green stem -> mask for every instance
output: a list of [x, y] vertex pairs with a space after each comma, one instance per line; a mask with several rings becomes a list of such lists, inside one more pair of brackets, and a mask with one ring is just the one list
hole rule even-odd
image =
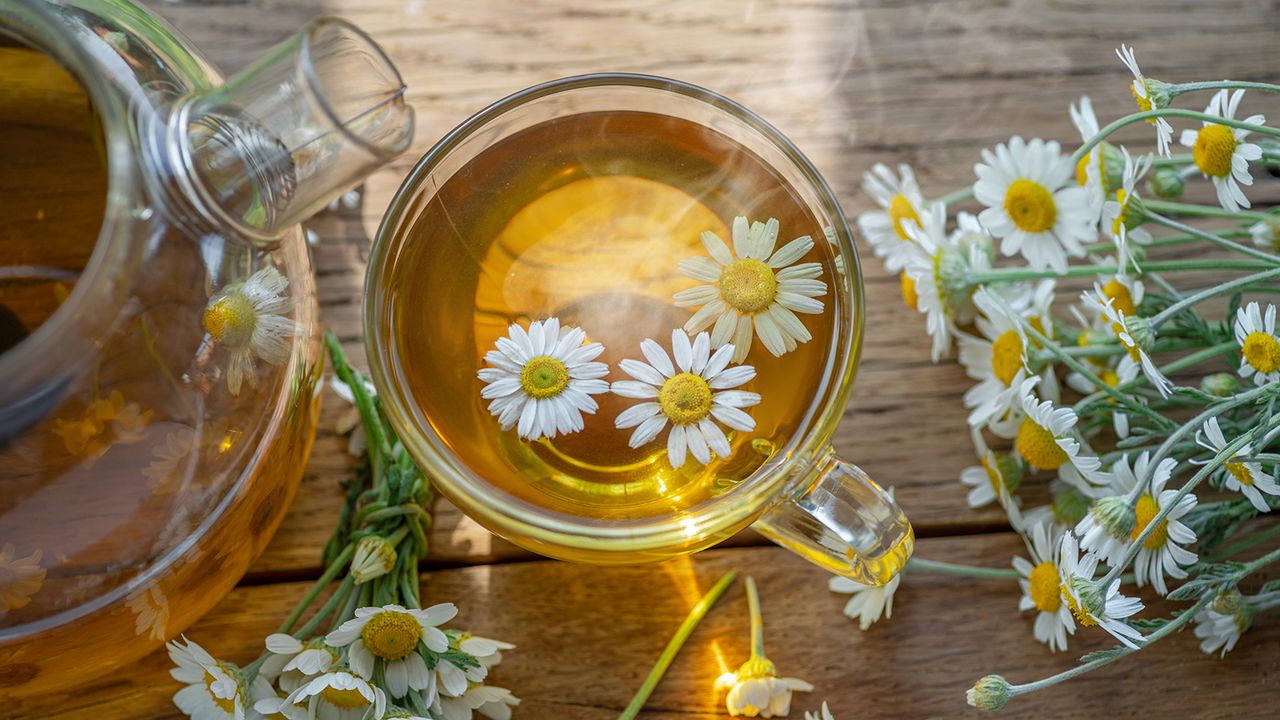
[[689, 636], [706, 614], [730, 586], [736, 577], [737, 572], [729, 572], [722, 577], [694, 606], [669, 642], [632, 700], [618, 717], [618, 720], [631, 720], [636, 717]]
[[752, 642], [752, 657], [765, 658], [762, 614], [757, 589], [753, 578], [749, 576], [745, 580], [748, 600]]
[[349, 543], [337, 557], [329, 565], [321, 576], [315, 582], [304, 597], [276, 631], [278, 633], [289, 633], [296, 622], [315, 599], [341, 571], [345, 569], [350, 561], [355, 549], [354, 544]]
[[1280, 276], [1280, 267], [1276, 267], [1270, 270], [1249, 275], [1224, 283], [1203, 289], [1172, 304], [1150, 319], [1150, 325], [1154, 331], [1177, 314], [1205, 300], [1243, 288], [1249, 285]]
[[[966, 283], [974, 285], [985, 283], [1096, 275], [1111, 275], [1117, 272], [1117, 265], [1113, 263], [1105, 264], [1077, 265], [1069, 266], [1063, 274], [1050, 269], [1044, 270], [1027, 270], [1015, 268], [1002, 268], [979, 272], [970, 272], [966, 274]], [[1173, 260], [1139, 263], [1142, 273], [1153, 272], [1203, 271], [1208, 270], [1265, 270], [1273, 268], [1273, 264], [1242, 260], [1221, 259], [1217, 260]]]
[[1262, 250], [1235, 242], [1222, 237], [1153, 213], [1144, 213], [1144, 217], [1149, 221], [1191, 235], [1220, 246], [1261, 260], [1269, 263], [1273, 266], [1280, 265], [1280, 257]]
[[933, 202], [947, 206], [973, 198], [973, 186], [969, 185], [935, 199]]
[[348, 574], [343, 580], [326, 603], [310, 618], [306, 624], [295, 633], [295, 638], [304, 639], [319, 626], [322, 620], [340, 606], [354, 587], [354, 578]]
[[1012, 580], [1017, 580], [1022, 577], [1015, 569], [996, 568], [972, 566], [924, 559], [914, 555], [908, 561], [906, 566], [907, 570], [914, 569], [950, 574], [991, 579]]
[[1171, 108], [1163, 108], [1135, 113], [1121, 118], [1105, 126], [1092, 138], [1075, 151], [1070, 160], [1073, 166], [1096, 146], [1117, 130], [1131, 124], [1161, 117], [1177, 117], [1195, 119], [1229, 127], [1248, 130], [1262, 134], [1280, 137], [1280, 130], [1262, 126], [1245, 123], [1241, 121], [1195, 111]]
[[[1229, 352], [1233, 352], [1238, 345], [1235, 341], [1227, 341], [1176, 360], [1165, 365], [1160, 368], [1161, 372], [1167, 376], [1193, 366], [1217, 356]], [[1107, 398], [1107, 394], [1102, 392], [1096, 392], [1083, 398], [1075, 404], [1074, 408], [1078, 414], [1084, 414], [1094, 404]], [[1117, 386], [1116, 390], [1123, 392], [1129, 392], [1147, 382], [1145, 375], [1140, 375], [1133, 380]]]
[[1227, 558], [1246, 549], [1280, 534], [1280, 522], [1269, 528], [1237, 542], [1219, 551], [1214, 554], [1215, 561]]
[[1261, 82], [1224, 80], [1220, 81], [1208, 81], [1174, 84], [1170, 85], [1168, 91], [1170, 99], [1184, 93], [1205, 90], [1228, 89], [1253, 89], [1272, 92], [1280, 92], [1280, 86]]
[[391, 445], [371, 398], [363, 384], [355, 375], [347, 361], [337, 337], [330, 331], [326, 331], [324, 338], [332, 359], [335, 373], [350, 389], [365, 430], [369, 448], [368, 453], [373, 470], [375, 488], [380, 486], [384, 471], [384, 464], [391, 453]]
[[1242, 218], [1265, 219], [1273, 216], [1264, 213], [1249, 211], [1229, 211], [1221, 207], [1142, 198], [1142, 206], [1146, 209], [1164, 213], [1187, 216], [1210, 217], [1238, 219]]

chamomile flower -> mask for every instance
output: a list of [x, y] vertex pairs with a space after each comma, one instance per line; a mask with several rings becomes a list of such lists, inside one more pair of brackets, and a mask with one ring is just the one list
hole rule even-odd
[[[907, 232], [914, 242], [916, 250], [905, 254], [903, 273], [904, 288], [910, 283], [910, 296], [914, 298], [913, 308], [926, 316], [926, 330], [932, 341], [932, 356], [935, 363], [950, 346], [954, 325], [954, 318], [961, 303], [952, 301], [943, 278], [943, 264], [949, 254], [960, 255], [961, 251], [953, 245], [946, 232], [946, 207], [936, 204], [927, 211], [918, 224], [907, 226]], [[962, 302], [967, 303], [967, 292]]]
[[265, 648], [273, 654], [263, 663], [262, 672], [269, 677], [275, 677], [283, 673], [296, 670], [303, 676], [313, 676], [326, 672], [337, 662], [338, 652], [319, 638], [304, 642], [284, 633], [273, 633], [265, 638]]
[[1255, 223], [1248, 228], [1253, 244], [1259, 248], [1273, 252], [1280, 252], [1280, 217], [1268, 217]]
[[[1235, 212], [1252, 206], [1239, 185], [1250, 186], [1254, 182], [1248, 166], [1250, 162], [1262, 158], [1261, 148], [1256, 144], [1244, 142], [1251, 131], [1229, 127], [1206, 120], [1199, 131], [1185, 129], [1181, 136], [1181, 144], [1191, 148], [1195, 165], [1214, 185], [1220, 205], [1226, 210]], [[1243, 88], [1232, 93], [1224, 88], [1214, 95], [1204, 113], [1233, 120], [1244, 94]], [[1245, 124], [1261, 126], [1265, 121], [1264, 115], [1256, 114], [1242, 120]]]
[[980, 429], [974, 428], [970, 431], [980, 465], [965, 468], [960, 475], [961, 482], [970, 488], [967, 498], [970, 507], [976, 508], [986, 506], [995, 500], [1004, 509], [1015, 527], [1022, 523], [1019, 501], [1014, 494], [1020, 485], [1024, 472], [1022, 462], [1011, 453], [996, 453], [987, 446]]
[[804, 720], [835, 720], [835, 719], [826, 701], [821, 704], [820, 712], [811, 712], [805, 711]]
[[864, 631], [881, 618], [890, 618], [892, 614], [893, 600], [900, 583], [900, 574], [882, 586], [872, 586], [863, 584], [841, 576], [829, 577], [828, 586], [830, 591], [838, 593], [852, 595], [842, 610], [848, 618], [859, 620], [859, 628]]
[[1108, 296], [1102, 287], [1096, 284], [1093, 292], [1084, 292], [1081, 297], [1085, 305], [1101, 313], [1102, 321], [1109, 325], [1116, 338], [1128, 353], [1121, 361], [1121, 365], [1128, 363], [1139, 366], [1147, 380], [1163, 397], [1169, 397], [1174, 387], [1173, 383], [1160, 371], [1142, 345], [1135, 323], [1138, 318], [1127, 316], [1117, 306], [1117, 298]]
[[905, 264], [906, 255], [911, 251], [911, 238], [907, 229], [918, 224], [925, 211], [926, 205], [911, 167], [905, 164], [899, 165], [899, 173], [896, 177], [890, 167], [878, 162], [869, 172], [864, 173], [862, 188], [882, 209], [861, 213], [856, 220], [862, 234], [871, 245], [876, 255], [884, 260], [887, 269], [892, 272], [900, 272]]
[[[1030, 373], [1027, 353], [1029, 344], [1022, 325], [1022, 318], [1013, 315], [1011, 307], [997, 298], [992, 289], [984, 286], [974, 293], [973, 301], [979, 311], [975, 324], [982, 337], [959, 334], [959, 359], [970, 377], [980, 382], [967, 391], [964, 397], [965, 406], [971, 408], [967, 423], [974, 428], [989, 426], [998, 436], [1011, 437], [1016, 431], [1016, 415], [1020, 407], [1020, 386]], [[1047, 306], [1028, 313], [1028, 322], [1039, 323], [1042, 328], [1051, 326], [1051, 322], [1046, 326]], [[1052, 298], [1052, 281], [1047, 281], [1049, 291], [1046, 296]]]
[[238, 679], [238, 669], [231, 665], [216, 660], [201, 646], [183, 637], [181, 642], [173, 640], [166, 645], [170, 658], [177, 666], [170, 671], [171, 676], [185, 686], [174, 695], [173, 702], [185, 714], [197, 720], [220, 720], [229, 718], [244, 720], [246, 712], [247, 699]]
[[1041, 379], [1035, 376], [1024, 381], [1019, 389], [1021, 407], [1025, 416], [1018, 428], [1015, 441], [1015, 450], [1031, 466], [1040, 470], [1056, 470], [1069, 464], [1086, 479], [1095, 482], [1106, 475], [1100, 471], [1101, 463], [1097, 457], [1083, 454], [1080, 442], [1074, 437], [1078, 416], [1071, 408], [1055, 408], [1051, 400], [1040, 401], [1034, 392]]
[[1075, 623], [1068, 605], [1064, 600], [1059, 571], [1055, 561], [1056, 538], [1051, 537], [1052, 529], [1050, 523], [1038, 523], [1030, 528], [1029, 536], [1024, 538], [1031, 560], [1018, 556], [1013, 558], [1013, 567], [1023, 577], [1018, 581], [1023, 593], [1019, 603], [1019, 611], [1037, 610], [1033, 633], [1037, 641], [1047, 645], [1052, 652], [1067, 649], [1067, 636], [1075, 633]]
[[344, 670], [338, 670], [325, 673], [301, 685], [286, 698], [285, 703], [289, 705], [305, 705], [310, 719], [318, 716], [327, 720], [362, 720], [371, 717], [375, 720], [381, 720], [386, 712], [387, 697], [383, 690], [362, 678]]
[[[1133, 49], [1122, 44], [1116, 51], [1117, 55], [1135, 77], [1130, 84], [1131, 92], [1140, 110], [1145, 111], [1163, 108], [1168, 104], [1165, 96], [1164, 83], [1146, 78], [1142, 73], [1137, 63]], [[1147, 119], [1148, 124], [1156, 125], [1157, 149], [1159, 154], [1167, 157], [1171, 154], [1169, 148], [1172, 140], [1173, 128], [1164, 117]]]
[[618, 429], [636, 428], [629, 440], [630, 447], [639, 448], [654, 440], [665, 427], [671, 426], [667, 440], [667, 454], [671, 466], [676, 469], [684, 465], [689, 454], [702, 465], [708, 464], [713, 456], [728, 457], [731, 453], [730, 441], [717, 422], [739, 432], [749, 432], [755, 428], [755, 420], [741, 409], [759, 404], [760, 394], [735, 389], [755, 378], [755, 368], [745, 365], [727, 367], [736, 352], [733, 345], [723, 345], [712, 354], [710, 337], [704, 331], [691, 340], [685, 329], [672, 330], [671, 345], [675, 362], [657, 342], [646, 338], [639, 346], [647, 362], [625, 358], [620, 365], [622, 371], [635, 379], [613, 382], [611, 391], [623, 397], [644, 400], [619, 414], [614, 423]]
[[295, 332], [295, 322], [287, 316], [292, 306], [292, 299], [287, 295], [288, 281], [274, 266], [268, 265], [241, 282], [228, 285], [210, 299], [203, 313], [203, 326], [213, 343], [229, 351], [226, 375], [228, 390], [237, 396], [246, 379], [251, 387], [256, 384], [255, 357], [271, 365], [281, 365], [287, 360], [290, 351], [288, 340]]
[[0, 546], [0, 618], [10, 611], [26, 606], [43, 585], [47, 572], [40, 564], [42, 552], [39, 548], [20, 558], [13, 544], [7, 542]]
[[1238, 373], [1244, 379], [1252, 378], [1257, 386], [1280, 381], [1280, 338], [1276, 333], [1276, 306], [1268, 305], [1264, 315], [1257, 302], [1250, 302], [1245, 308], [1238, 308], [1234, 326], [1235, 339], [1240, 344], [1242, 360]]
[[188, 427], [183, 427], [165, 434], [164, 442], [153, 447], [152, 452], [153, 460], [142, 471], [143, 476], [147, 478], [149, 487], [153, 492], [160, 493], [172, 492], [180, 487], [182, 482], [190, 475], [194, 473], [195, 458], [193, 453], [197, 448], [197, 439], [195, 429]]
[[471, 720], [474, 712], [492, 720], [509, 720], [512, 714], [512, 708], [521, 702], [508, 689], [484, 685], [475, 685], [456, 697], [439, 696], [432, 706], [433, 716], [446, 720]]
[[1080, 257], [1085, 254], [1081, 243], [1092, 238], [1097, 217], [1083, 188], [1066, 186], [1073, 173], [1070, 158], [1061, 154], [1059, 143], [1033, 139], [1029, 143], [1016, 135], [1006, 144], [982, 152], [983, 162], [974, 166], [978, 180], [974, 186], [975, 198], [987, 208], [979, 214], [979, 220], [1001, 243], [1000, 250], [1006, 257], [1021, 253], [1034, 269], [1051, 268], [1061, 273], [1066, 271], [1068, 255]]
[[[1140, 371], [1137, 364], [1122, 361], [1114, 365], [1108, 364], [1098, 370], [1097, 377], [1110, 387], [1116, 388], [1137, 378]], [[1114, 397], [1108, 397], [1104, 401], [1112, 406], [1111, 414], [1113, 429], [1119, 439], [1127, 438], [1130, 433], [1129, 414], [1119, 407]], [[1090, 395], [1098, 390], [1093, 381], [1074, 371], [1067, 376], [1067, 385], [1083, 395]], [[1145, 402], [1142, 396], [1133, 396], [1134, 400], [1140, 403]]]
[[1179, 491], [1165, 488], [1176, 467], [1176, 461], [1167, 457], [1152, 470], [1148, 452], [1142, 452], [1130, 465], [1128, 456], [1123, 456], [1112, 469], [1115, 490], [1127, 496], [1141, 483], [1151, 480], [1135, 505], [1136, 521], [1127, 541], [1134, 542], [1158, 514], [1168, 508], [1169, 512], [1145, 541], [1134, 560], [1134, 569], [1138, 588], [1150, 583], [1161, 596], [1168, 593], [1165, 575], [1175, 579], [1184, 579], [1188, 576], [1185, 567], [1197, 561], [1197, 555], [1186, 548], [1196, 542], [1196, 535], [1182, 520], [1197, 504], [1196, 496], [1188, 494], [1174, 502]]
[[[1265, 474], [1260, 463], [1247, 461], [1240, 459], [1249, 457], [1253, 450], [1251, 444], [1244, 444], [1233, 456], [1223, 463], [1224, 477], [1224, 485], [1229, 490], [1241, 492], [1259, 512], [1269, 512], [1270, 507], [1264, 495], [1280, 495], [1280, 483], [1275, 479]], [[1221, 452], [1228, 444], [1215, 416], [1205, 422], [1196, 439], [1199, 445], [1215, 454]]]
[[710, 257], [698, 256], [680, 260], [681, 274], [704, 283], [675, 293], [673, 300], [678, 307], [700, 307], [685, 323], [684, 330], [692, 335], [710, 327], [712, 347], [719, 348], [731, 343], [736, 348], [733, 360], [738, 363], [745, 359], [756, 335], [767, 350], [776, 358], [813, 338], [795, 313], [816, 314], [823, 312], [823, 301], [815, 299], [826, 294], [827, 286], [820, 276], [823, 268], [816, 262], [796, 263], [815, 246], [809, 235], [796, 238], [775, 251], [779, 228], [778, 220], [772, 218], [766, 223], [755, 222], [749, 225], [745, 216], [734, 217], [732, 229], [732, 249], [713, 232], [705, 231], [700, 238]]
[[152, 410], [143, 411], [136, 402], [127, 402], [120, 390], [113, 390], [105, 397], [99, 397], [88, 404], [75, 420], [56, 418], [52, 432], [61, 438], [68, 453], [78, 457], [89, 466], [114, 446], [141, 442], [147, 435], [146, 428], [154, 414]]
[[1094, 581], [1098, 560], [1097, 555], [1087, 554], [1081, 558], [1075, 536], [1067, 532], [1061, 539], [1058, 558], [1059, 577], [1064, 600], [1076, 620], [1083, 627], [1099, 626], [1125, 645], [1136, 649], [1144, 639], [1143, 635], [1124, 620], [1142, 610], [1144, 606], [1140, 600], [1124, 596], [1119, 592], [1120, 580], [1116, 578], [1107, 588], [1102, 588]]
[[559, 319], [554, 318], [532, 322], [527, 331], [518, 324], [510, 325], [507, 336], [498, 338], [494, 349], [486, 352], [485, 361], [492, 366], [478, 370], [477, 377], [485, 384], [480, 396], [489, 401], [488, 410], [497, 417], [503, 431], [516, 427], [519, 437], [533, 441], [576, 432], [584, 428], [583, 413], [593, 414], [599, 407], [592, 395], [608, 392], [608, 382], [602, 379], [609, 372], [607, 364], [593, 361], [605, 350], [599, 342], [585, 343], [586, 333], [580, 328], [561, 327]]
[[476, 659], [481, 664], [466, 669], [465, 673], [468, 679], [473, 682], [482, 682], [487, 676], [488, 670], [500, 663], [503, 657], [503, 651], [514, 649], [516, 645], [503, 641], [467, 634], [459, 637], [457, 644], [458, 649]]
[[[1086, 190], [1090, 207], [1100, 208], [1107, 197], [1111, 195], [1115, 186], [1108, 172], [1108, 162], [1115, 154], [1114, 147], [1105, 141], [1100, 143], [1082, 157], [1075, 166], [1075, 177], [1078, 185]], [[1089, 96], [1081, 96], [1079, 107], [1073, 102], [1069, 107], [1069, 114], [1083, 142], [1088, 142], [1099, 133], [1099, 124]]]
[[1216, 601], [1198, 612], [1194, 619], [1196, 623], [1194, 635], [1202, 641], [1199, 646], [1202, 652], [1209, 654], [1217, 652], [1222, 656], [1234, 649], [1242, 634], [1251, 626], [1255, 612], [1243, 599], [1237, 598], [1234, 602], [1228, 603], [1228, 607], [1218, 608], [1219, 603]]
[[716, 680], [717, 689], [728, 689], [726, 700], [726, 709], [731, 716], [761, 717], [766, 718], [784, 717], [789, 714], [792, 695], [794, 691], [811, 692], [814, 686], [801, 679], [780, 677], [773, 663], [762, 657], [752, 657], [735, 673], [727, 673]]
[[373, 678], [376, 660], [383, 664], [387, 689], [393, 698], [403, 697], [409, 689], [424, 690], [432, 681], [431, 673], [418, 649], [420, 643], [435, 653], [446, 652], [449, 644], [447, 636], [437, 627], [456, 616], [457, 608], [451, 603], [443, 603], [424, 609], [407, 609], [398, 605], [358, 608], [353, 619], [347, 621], [325, 637], [326, 644], [338, 648], [350, 646], [348, 653], [351, 670], [365, 679]]
[[[1147, 229], [1141, 226], [1142, 216], [1137, 212], [1139, 203], [1136, 193], [1136, 186], [1149, 169], [1153, 158], [1149, 155], [1142, 155], [1135, 161], [1126, 148], [1121, 148], [1123, 160], [1123, 172], [1121, 186], [1114, 191], [1114, 199], [1108, 198], [1101, 206], [1101, 225], [1105, 233], [1120, 246], [1130, 241], [1143, 245], [1152, 243], [1152, 237]], [[1126, 263], [1123, 257], [1119, 263], [1122, 268]]]

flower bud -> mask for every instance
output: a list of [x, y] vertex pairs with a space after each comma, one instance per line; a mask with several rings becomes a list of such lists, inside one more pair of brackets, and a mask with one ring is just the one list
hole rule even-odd
[[359, 585], [386, 574], [393, 568], [397, 558], [396, 550], [385, 538], [376, 535], [362, 537], [358, 542], [351, 563], [350, 572], [356, 584]]
[[1098, 150], [1102, 161], [1101, 165], [1106, 189], [1110, 190], [1109, 195], [1114, 197], [1115, 191], [1123, 187], [1125, 158], [1123, 152], [1115, 146], [1107, 142], [1099, 143]]
[[1025, 467], [1020, 459], [1012, 453], [992, 453], [995, 459], [995, 468], [1005, 488], [1011, 493], [1017, 492], [1025, 473]]
[[968, 704], [973, 707], [993, 712], [997, 712], [1003, 709], [1012, 695], [1010, 684], [1002, 677], [998, 675], [988, 675], [979, 679], [971, 688], [966, 691], [966, 699]]
[[1088, 512], [1104, 532], [1114, 538], [1121, 539], [1128, 539], [1136, 524], [1136, 513], [1125, 497], [1117, 496], [1108, 496], [1095, 501]]
[[1149, 354], [1153, 351], [1157, 335], [1148, 318], [1138, 316], [1125, 319], [1126, 328], [1138, 347]]
[[1069, 527], [1073, 527], [1082, 520], [1088, 512], [1091, 500], [1077, 489], [1073, 487], [1064, 485], [1060, 490], [1055, 490], [1052, 504], [1052, 508], [1055, 519], [1060, 523]]
[[1228, 615], [1235, 613], [1242, 603], [1243, 598], [1238, 589], [1233, 587], [1222, 591], [1218, 594], [1209, 606], [1212, 610], [1221, 614]]
[[1201, 384], [1201, 389], [1206, 393], [1218, 397], [1228, 397], [1233, 396], [1241, 390], [1239, 382], [1235, 373], [1220, 372], [1211, 374], [1204, 377]]
[[1144, 79], [1148, 93], [1151, 109], [1163, 109], [1169, 107], [1172, 96], [1173, 85], [1153, 78], [1148, 77]]
[[1168, 200], [1176, 200], [1182, 196], [1185, 188], [1185, 182], [1179, 171], [1172, 167], [1159, 167], [1152, 173], [1147, 183], [1147, 189], [1156, 196]]

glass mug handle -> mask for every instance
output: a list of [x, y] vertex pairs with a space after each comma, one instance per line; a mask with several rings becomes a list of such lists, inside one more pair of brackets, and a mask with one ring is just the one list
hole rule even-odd
[[782, 500], [767, 510], [753, 525], [755, 529], [778, 544], [835, 573], [867, 585], [882, 586], [901, 571], [913, 549], [914, 537], [911, 525], [890, 494], [882, 489], [859, 468], [840, 459], [829, 451], [785, 491]]

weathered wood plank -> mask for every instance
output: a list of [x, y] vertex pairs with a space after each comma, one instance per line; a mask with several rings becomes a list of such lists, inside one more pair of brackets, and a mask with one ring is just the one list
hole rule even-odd
[[[401, 67], [419, 114], [419, 131], [413, 152], [371, 179], [357, 223], [319, 222], [324, 241], [316, 250], [324, 318], [344, 339], [355, 360], [362, 365], [359, 301], [368, 237], [408, 167], [443, 132], [486, 104], [529, 84], [586, 71], [621, 70], [664, 74], [703, 84], [746, 103], [792, 137], [830, 180], [851, 216], [869, 206], [858, 190], [860, 174], [874, 162], [912, 162], [929, 194], [938, 194], [970, 181], [978, 150], [1017, 133], [1074, 141], [1065, 105], [1083, 92], [1092, 95], [1104, 119], [1132, 111], [1127, 72], [1111, 51], [1122, 42], [1135, 42], [1146, 73], [1171, 81], [1220, 77], [1273, 79], [1275, 42], [1280, 38], [1280, 5], [1274, 2], [1201, 3], [1188, 0], [1122, 5], [1091, 0], [1038, 4], [970, 0], [930, 5], [887, 0], [743, 3], [622, 0], [585, 6], [573, 0], [468, 2], [464, 0], [328, 0], [251, 0], [238, 6], [158, 5], [220, 64], [235, 69], [321, 11], [345, 15], [376, 36]], [[868, 301], [866, 344], [859, 380], [835, 446], [884, 484], [897, 486], [898, 497], [923, 535], [998, 526], [999, 512], [967, 510], [957, 472], [972, 462], [960, 399], [969, 382], [954, 363], [931, 366], [921, 323], [898, 299], [898, 283], [872, 259], [864, 259]], [[315, 555], [340, 499], [336, 483], [349, 469], [343, 442], [331, 433], [336, 401], [331, 397], [303, 490], [274, 542], [253, 570], [258, 574], [315, 572]], [[487, 561], [524, 555], [441, 503], [432, 557], [442, 562]], [[1144, 124], [1124, 131], [1123, 142], [1150, 148], [1151, 130]], [[1274, 182], [1260, 179], [1250, 195], [1280, 197]]]
[[[1068, 652], [1054, 655], [1032, 638], [1032, 616], [1018, 614], [1016, 583], [909, 572], [897, 594], [892, 617], [863, 633], [840, 612], [845, 598], [827, 591], [823, 572], [776, 548], [712, 550], [694, 558], [651, 567], [598, 568], [543, 561], [432, 572], [424, 577], [426, 602], [455, 601], [462, 610], [456, 625], [518, 644], [493, 675], [493, 683], [512, 688], [523, 699], [519, 717], [600, 720], [617, 716], [695, 599], [728, 569], [750, 572], [760, 583], [768, 653], [783, 673], [811, 681], [816, 691], [796, 696], [792, 718], [828, 700], [837, 717], [982, 717], [965, 706], [964, 691], [979, 675], [997, 671], [1016, 683], [1033, 680], [1073, 666], [1080, 654], [1114, 644], [1100, 629], [1078, 629]], [[1191, 632], [1183, 632], [1113, 666], [1066, 684], [1015, 700], [1002, 716], [1014, 718], [1260, 716], [1259, 695], [1280, 670], [1280, 623], [1265, 614], [1225, 659], [1202, 655]], [[746, 604], [739, 582], [699, 627], [648, 705], [647, 719], [725, 717], [711, 683], [746, 658], [748, 635]], [[21, 716], [65, 720], [102, 720], [180, 717], [168, 701], [177, 687], [167, 676], [168, 661], [162, 651], [111, 677], [89, 683], [54, 705], [10, 707]], [[293, 583], [239, 588], [186, 634], [228, 661], [248, 662], [306, 585]], [[998, 534], [922, 541], [919, 553], [933, 559], [1004, 567], [1021, 544], [1012, 534]]]

